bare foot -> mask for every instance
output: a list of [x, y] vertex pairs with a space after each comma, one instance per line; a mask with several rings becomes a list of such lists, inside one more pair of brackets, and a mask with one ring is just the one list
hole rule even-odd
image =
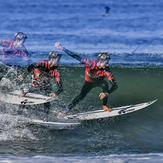
[[25, 91], [21, 90], [19, 96], [18, 97], [20, 98], [25, 96], [24, 92]]
[[112, 110], [112, 109], [105, 105], [103, 105], [104, 112], [105, 111], [111, 112]]
[[45, 118], [44, 117], [43, 122], [48, 122], [48, 120], [49, 119]]
[[63, 117], [65, 115], [63, 113], [59, 113], [57, 117], [59, 118], [59, 119]]

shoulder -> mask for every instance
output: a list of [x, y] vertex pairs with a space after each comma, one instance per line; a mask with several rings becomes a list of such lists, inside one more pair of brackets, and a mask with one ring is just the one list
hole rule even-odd
[[112, 73], [109, 67], [106, 67], [104, 71], [106, 75], [107, 76], [113, 75], [112, 74]]
[[93, 60], [82, 58], [81, 63], [85, 64], [85, 66], [86, 66], [92, 67], [93, 65], [93, 67], [97, 65], [97, 61], [95, 60]]
[[48, 64], [48, 60], [42, 60], [35, 63], [38, 65], [43, 65]]
[[106, 72], [111, 72], [111, 71], [108, 65], [105, 69]]

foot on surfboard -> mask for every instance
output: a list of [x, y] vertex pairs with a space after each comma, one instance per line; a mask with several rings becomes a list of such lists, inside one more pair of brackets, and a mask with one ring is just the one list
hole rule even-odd
[[43, 122], [48, 122], [48, 118], [46, 117], [44, 117]]
[[69, 111], [65, 108], [62, 108], [63, 112], [58, 114], [58, 116], [56, 117], [60, 118], [64, 117], [68, 112]]
[[104, 112], [105, 111], [111, 112], [112, 110], [112, 109], [105, 105], [103, 105]]
[[24, 91], [22, 90], [20, 90], [20, 93], [18, 97], [20, 98], [25, 96]]

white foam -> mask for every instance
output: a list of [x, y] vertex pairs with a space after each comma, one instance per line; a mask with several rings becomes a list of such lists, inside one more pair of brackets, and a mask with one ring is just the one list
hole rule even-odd
[[36, 155], [32, 157], [16, 157], [14, 156], [0, 157], [0, 162], [4, 162], [21, 163], [21, 162], [25, 163], [36, 162], [34, 163], [51, 162], [60, 163], [69, 162], [73, 162], [88, 163], [86, 162], [93, 163], [99, 163], [103, 162], [110, 163], [123, 163], [127, 162], [132, 163], [144, 163], [148, 162], [149, 163], [162, 162], [163, 160], [163, 154], [161, 153], [151, 153], [147, 154], [123, 154], [119, 155], [115, 154], [104, 156], [78, 156], [70, 155], [54, 156]]

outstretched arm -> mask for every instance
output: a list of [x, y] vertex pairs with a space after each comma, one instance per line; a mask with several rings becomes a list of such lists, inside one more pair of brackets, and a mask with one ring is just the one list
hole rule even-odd
[[10, 42], [10, 40], [0, 40], [0, 46], [4, 47], [8, 47]]
[[29, 65], [27, 69], [23, 75], [19, 75], [18, 78], [20, 81], [23, 81], [27, 75], [28, 74], [35, 68], [39, 68], [42, 64], [45, 64], [42, 62], [38, 62], [36, 63], [32, 63], [34, 64]]
[[82, 59], [79, 55], [75, 54], [64, 47], [58, 42], [56, 42], [54, 47], [61, 50], [65, 52], [70, 56], [74, 58], [80, 62], [81, 62]]

